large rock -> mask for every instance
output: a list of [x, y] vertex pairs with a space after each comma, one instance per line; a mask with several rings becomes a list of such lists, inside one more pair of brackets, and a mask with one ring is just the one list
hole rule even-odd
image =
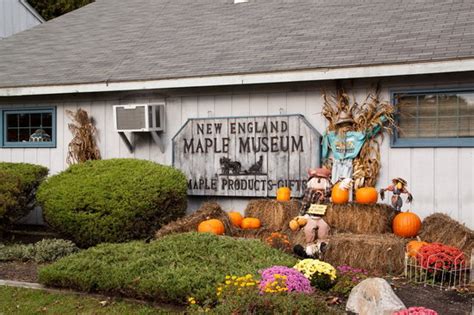
[[346, 310], [357, 314], [366, 315], [389, 315], [400, 310], [407, 309], [403, 303], [394, 292], [386, 280], [379, 278], [368, 278], [360, 283], [352, 289], [346, 306]]

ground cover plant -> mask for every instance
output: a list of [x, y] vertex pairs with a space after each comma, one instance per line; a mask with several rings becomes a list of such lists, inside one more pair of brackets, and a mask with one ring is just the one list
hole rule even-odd
[[81, 247], [91, 246], [103, 242], [121, 242], [133, 239], [151, 237], [154, 231], [162, 225], [184, 215], [187, 207], [186, 186], [186, 179], [182, 172], [169, 166], [164, 166], [150, 161], [131, 159], [109, 159], [111, 160], [88, 161], [84, 163], [73, 165], [59, 174], [48, 178], [39, 188], [37, 197], [43, 208], [45, 219], [50, 226], [72, 240]]
[[13, 223], [27, 214], [32, 210], [35, 204], [35, 192], [39, 184], [48, 175], [48, 169], [42, 166], [24, 163], [14, 163], [0, 162], [0, 228]]
[[173, 311], [161, 309], [146, 305], [135, 303], [122, 301], [118, 301], [102, 298], [81, 296], [72, 294], [58, 293], [52, 293], [36, 290], [6, 287], [0, 287], [0, 314], [16, 314], [20, 315], [27, 314], [58, 314], [65, 315], [80, 314], [84, 315], [91, 314], [97, 315], [102, 314], [114, 314], [118, 315], [127, 314], [147, 315], [156, 314], [173, 314]]
[[75, 244], [68, 240], [56, 239], [45, 239], [33, 244], [22, 244], [4, 245], [0, 244], [0, 262], [17, 261], [32, 261], [38, 263], [42, 263], [51, 262], [71, 254], [79, 250]]
[[293, 267], [297, 261], [294, 257], [272, 248], [257, 240], [243, 239], [211, 235], [207, 233], [184, 233], [166, 236], [150, 243], [139, 241], [120, 244], [102, 244], [67, 257], [40, 269], [39, 276], [40, 283], [50, 286], [71, 288], [83, 291], [111, 293], [140, 298], [185, 304], [190, 296], [200, 301], [216, 300], [216, 285], [224, 280], [227, 274], [257, 274], [259, 270], [275, 265]]

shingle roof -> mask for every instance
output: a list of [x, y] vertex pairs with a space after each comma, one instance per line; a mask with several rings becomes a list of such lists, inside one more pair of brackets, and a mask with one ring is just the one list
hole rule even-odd
[[233, 0], [99, 0], [94, 3], [0, 42], [0, 87], [8, 87], [131, 81], [279, 71], [432, 61], [474, 57], [474, 0], [437, 1], [432, 0], [252, 0], [243, 4], [233, 4]]

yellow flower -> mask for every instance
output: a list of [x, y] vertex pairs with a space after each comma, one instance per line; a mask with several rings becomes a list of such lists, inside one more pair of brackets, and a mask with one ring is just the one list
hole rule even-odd
[[235, 276], [232, 276], [231, 279], [234, 280], [238, 277]]
[[231, 281], [225, 281], [225, 284], [229, 285], [230, 283], [231, 285]]
[[231, 278], [228, 274], [225, 278], [226, 279], [230, 279]]

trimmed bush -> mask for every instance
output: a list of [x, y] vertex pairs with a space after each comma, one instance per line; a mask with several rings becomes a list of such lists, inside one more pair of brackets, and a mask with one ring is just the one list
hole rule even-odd
[[334, 314], [345, 314], [342, 312], [338, 312], [329, 308], [323, 300], [314, 295], [310, 295], [302, 293], [256, 294], [250, 291], [225, 297], [215, 308], [210, 309], [202, 308], [198, 306], [190, 306], [188, 310], [190, 314], [196, 313], [223, 314], [249, 314], [262, 315], [285, 314], [312, 315], [323, 314], [327, 315]]
[[0, 225], [4, 226], [9, 225], [28, 214], [35, 207], [35, 193], [37, 188], [40, 183], [48, 174], [48, 169], [42, 166], [23, 163], [12, 163], [0, 162]]
[[259, 270], [276, 264], [284, 266], [293, 266], [297, 260], [293, 257], [267, 246], [259, 240], [237, 239], [225, 236], [217, 236], [206, 233], [192, 233], [169, 235], [147, 244], [141, 241], [119, 244], [102, 244], [67, 257], [40, 269], [39, 276], [40, 282], [49, 286], [78, 289], [82, 291], [120, 294], [130, 297], [150, 299], [169, 302], [186, 303], [188, 297], [193, 296], [199, 301], [216, 300], [216, 285], [224, 281], [228, 274], [257, 274]]
[[39, 263], [51, 262], [71, 254], [79, 250], [75, 244], [68, 240], [56, 239], [44, 239], [34, 244], [1, 245], [0, 246], [0, 261], [32, 261]]
[[82, 247], [92, 246], [102, 242], [119, 242], [152, 236], [153, 232], [162, 225], [184, 215], [187, 207], [186, 184], [186, 179], [183, 173], [171, 167], [160, 165], [150, 161], [131, 159], [112, 159], [109, 160], [90, 161], [72, 166], [58, 175], [48, 178], [40, 187], [38, 191], [38, 199], [43, 208], [45, 220], [52, 227]]

